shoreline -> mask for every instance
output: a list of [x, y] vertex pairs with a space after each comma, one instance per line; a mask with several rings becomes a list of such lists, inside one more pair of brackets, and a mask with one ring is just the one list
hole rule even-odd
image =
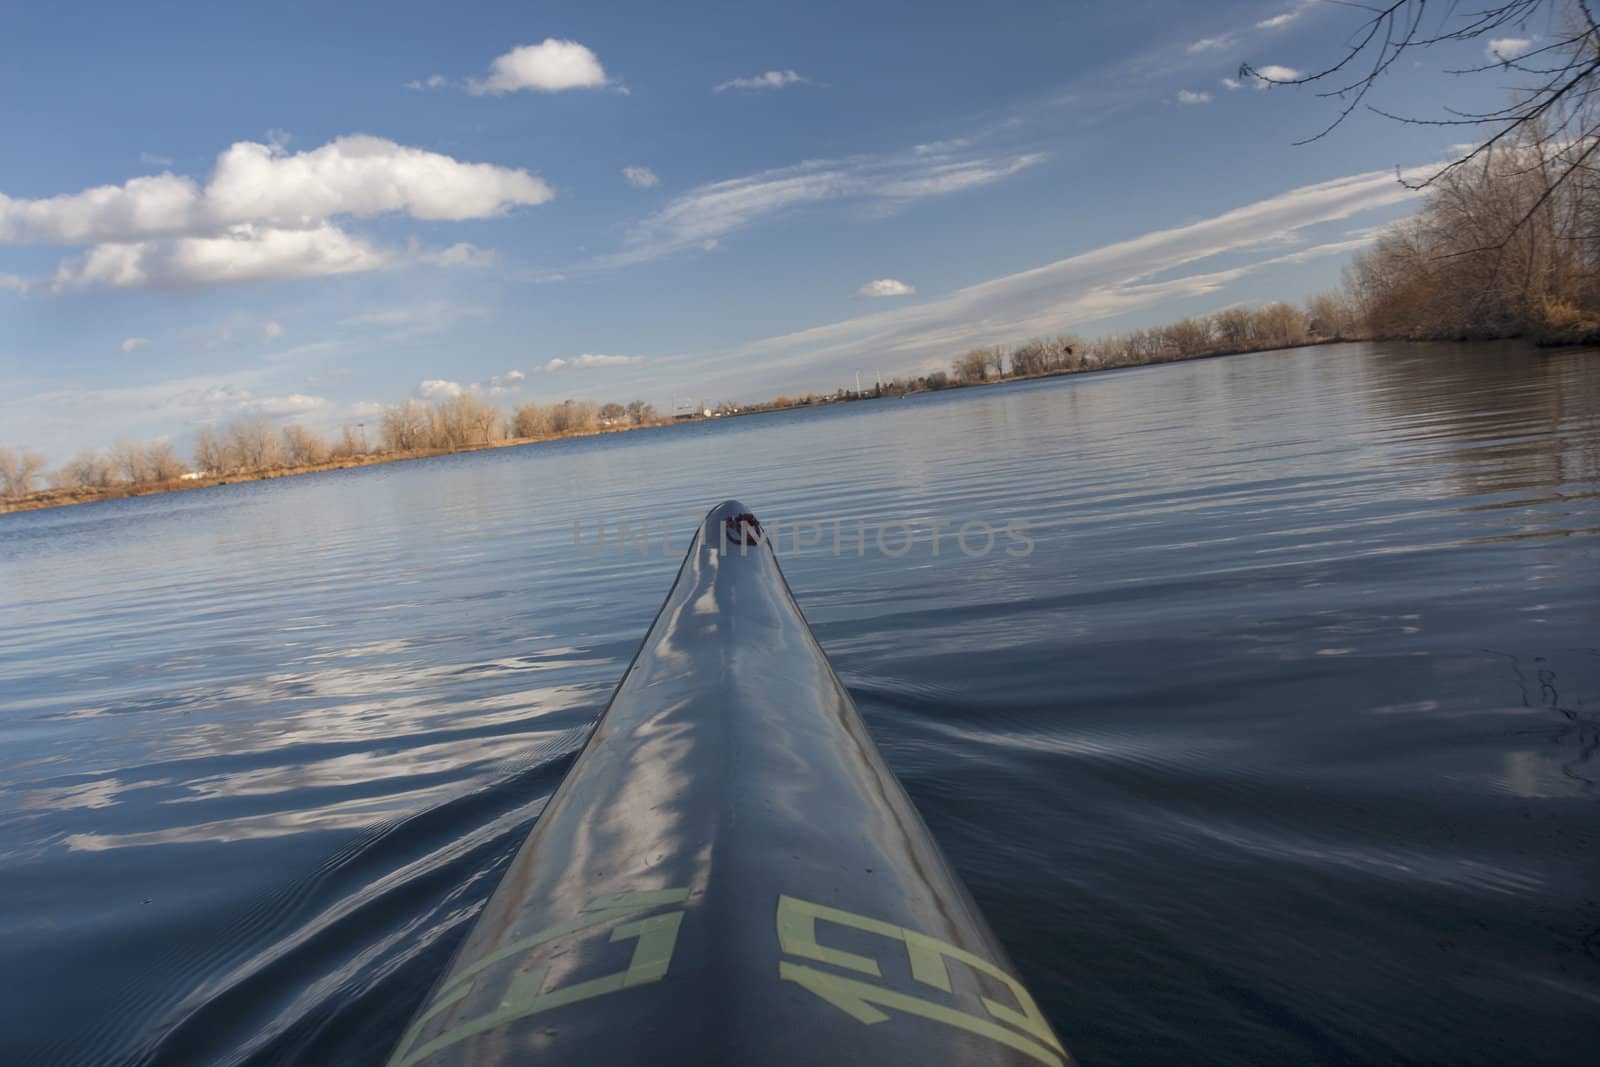
[[[0, 515], [95, 503], [103, 501], [337, 471], [509, 447], [518, 447], [591, 436], [776, 413], [797, 409], [897, 397], [921, 393], [944, 392], [1026, 381], [1079, 376], [1116, 370], [1351, 343], [1425, 344], [1436, 343], [1397, 338], [1314, 338], [1298, 345], [1213, 351], [1146, 361], [998, 376], [979, 380], [952, 380], [937, 386], [928, 385], [926, 377], [915, 379], [904, 388], [881, 387], [856, 393], [841, 392], [825, 397], [808, 396], [785, 404], [770, 401], [741, 407], [735, 411], [672, 417], [651, 424], [618, 426], [547, 436], [503, 439], [457, 448], [363, 453], [323, 463], [133, 485], [123, 484], [41, 490], [19, 499], [0, 501]], [[1580, 342], [1549, 344], [1529, 341], [1535, 348], [1570, 347]], [[1469, 345], [1491, 342], [1477, 339], [1452, 342]]]
[[135, 485], [118, 484], [100, 487], [77, 487], [40, 490], [20, 499], [0, 501], [0, 515], [88, 504], [133, 497], [146, 496], [323, 473], [496, 449], [528, 445], [649, 428], [651, 426], [619, 426], [609, 428], [544, 437], [511, 438], [451, 449], [423, 449], [401, 452], [370, 452], [317, 464], [275, 468], [253, 472], [242, 471], [197, 478], [179, 479]]

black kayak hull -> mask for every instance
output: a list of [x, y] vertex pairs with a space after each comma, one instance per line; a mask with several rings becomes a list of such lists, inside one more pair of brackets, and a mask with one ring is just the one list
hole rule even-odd
[[447, 970], [397, 1044], [389, 1067], [541, 1063], [786, 1064], [1069, 1064], [1069, 1058], [872, 742], [790, 593], [771, 548], [730, 500], [706, 516], [666, 601], [587, 744]]

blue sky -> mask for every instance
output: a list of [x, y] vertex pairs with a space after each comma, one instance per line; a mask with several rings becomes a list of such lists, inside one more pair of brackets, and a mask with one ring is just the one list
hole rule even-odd
[[[53, 460], [124, 437], [187, 440], [197, 424], [254, 412], [328, 429], [408, 397], [471, 388], [498, 401], [752, 399], [940, 366], [968, 346], [1067, 330], [1092, 335], [1243, 302], [1295, 299], [1335, 283], [1350, 252], [1418, 202], [1393, 181], [1394, 167], [1426, 167], [1460, 137], [1359, 114], [1330, 138], [1296, 148], [1334, 113], [1308, 90], [1228, 85], [1241, 60], [1306, 71], [1331, 58], [1358, 15], [1331, 3], [921, 3], [523, 4], [28, 5], [8, 11], [0, 125], [10, 150], [0, 162], [0, 445], [38, 447]], [[1465, 83], [1438, 72], [1482, 59], [1480, 41], [1394, 71], [1379, 102], [1416, 113], [1503, 99], [1493, 77]]]

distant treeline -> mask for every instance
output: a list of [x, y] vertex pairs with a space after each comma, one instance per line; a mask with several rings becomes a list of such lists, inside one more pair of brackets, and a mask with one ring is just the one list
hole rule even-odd
[[639, 400], [624, 404], [573, 400], [552, 404], [525, 403], [508, 413], [495, 404], [469, 393], [429, 402], [410, 400], [382, 409], [370, 440], [366, 425], [346, 423], [332, 440], [299, 423], [280, 427], [264, 416], [241, 417], [224, 424], [200, 426], [195, 433], [192, 461], [185, 461], [169, 441], [120, 441], [108, 450], [84, 450], [52, 472], [41, 454], [27, 449], [0, 449], [0, 497], [15, 502], [42, 496], [41, 503], [68, 502], [240, 478], [255, 478], [496, 445], [631, 428], [663, 422], [652, 405]]
[[1258, 307], [1230, 307], [1209, 315], [1189, 317], [1172, 323], [1087, 340], [1073, 335], [1031, 340], [1012, 346], [985, 346], [972, 349], [952, 360], [950, 371], [938, 370], [914, 377], [883, 380], [862, 391], [842, 390], [836, 393], [781, 396], [768, 403], [741, 406], [719, 404], [717, 414], [738, 414], [830, 402], [948, 389], [1025, 378], [1061, 375], [1203, 357], [1269, 350], [1367, 337], [1359, 312], [1344, 292], [1317, 294], [1301, 309], [1280, 302]]

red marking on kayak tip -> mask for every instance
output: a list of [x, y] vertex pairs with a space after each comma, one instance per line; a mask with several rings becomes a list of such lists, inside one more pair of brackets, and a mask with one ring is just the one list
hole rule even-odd
[[[763, 534], [760, 522], [753, 514], [749, 512], [729, 517], [725, 521], [725, 533], [729, 541], [742, 545], [759, 543]], [[749, 540], [746, 540], [746, 530], [749, 534]]]

